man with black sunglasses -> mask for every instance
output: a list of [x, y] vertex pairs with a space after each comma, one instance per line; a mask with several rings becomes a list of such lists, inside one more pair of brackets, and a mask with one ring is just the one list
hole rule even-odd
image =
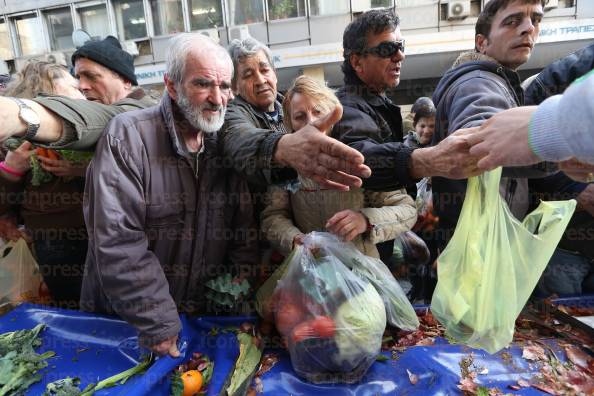
[[418, 149], [403, 146], [402, 120], [400, 109], [386, 95], [387, 91], [396, 87], [400, 82], [401, 65], [404, 60], [405, 42], [400, 32], [398, 16], [388, 9], [367, 11], [347, 26], [343, 35], [344, 60], [342, 67], [345, 86], [338, 91], [337, 95], [343, 107], [343, 118], [333, 127], [332, 136], [361, 152], [365, 158], [365, 164], [371, 168], [372, 173], [370, 178], [364, 179], [363, 186], [367, 189], [379, 191], [389, 191], [413, 184], [422, 177], [438, 175], [454, 178], [468, 177], [477, 174], [476, 159], [468, 155], [468, 145], [465, 137], [453, 136], [437, 146]]
[[[365, 162], [372, 170], [371, 177], [362, 181], [365, 189], [380, 191], [389, 191], [413, 185], [420, 177], [438, 175], [457, 178], [467, 177], [477, 171], [476, 164], [468, 154], [468, 146], [463, 138], [454, 136], [436, 147], [414, 149], [403, 145], [402, 120], [400, 109], [387, 97], [386, 92], [399, 84], [402, 63], [404, 59], [405, 44], [399, 28], [399, 19], [392, 10], [383, 9], [368, 11], [357, 18], [346, 27], [343, 37], [344, 61], [342, 66], [345, 86], [338, 91], [337, 95], [343, 107], [343, 118], [333, 127], [332, 136], [361, 152], [365, 158]], [[377, 247], [384, 262], [392, 253], [392, 242]]]

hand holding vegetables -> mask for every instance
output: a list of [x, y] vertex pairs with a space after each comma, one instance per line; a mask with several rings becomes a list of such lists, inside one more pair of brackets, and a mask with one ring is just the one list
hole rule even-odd
[[[32, 148], [31, 142], [25, 141], [13, 151], [8, 151], [4, 162], [6, 166], [14, 170], [19, 172], [24, 173], [31, 169], [30, 158], [35, 152]], [[15, 175], [4, 171], [2, 171], [2, 175], [8, 180], [17, 181], [21, 179], [21, 177]]]
[[[51, 173], [56, 176], [61, 177], [85, 177], [87, 164], [74, 162], [57, 158], [53, 158], [53, 156], [44, 157], [38, 155], [38, 158], [41, 164], [41, 167], [46, 171]], [[48, 152], [53, 152], [53, 150], [49, 150]]]
[[368, 227], [368, 219], [360, 212], [349, 209], [338, 212], [330, 218], [326, 224], [327, 230], [346, 241], [350, 241], [366, 231]]

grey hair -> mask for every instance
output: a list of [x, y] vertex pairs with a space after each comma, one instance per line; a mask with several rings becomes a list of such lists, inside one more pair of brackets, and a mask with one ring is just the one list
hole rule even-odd
[[169, 40], [169, 46], [166, 58], [166, 73], [169, 80], [173, 81], [176, 85], [182, 83], [185, 73], [187, 58], [190, 53], [199, 53], [206, 52], [211, 56], [216, 55], [222, 59], [228, 60], [230, 64], [231, 62], [229, 55], [225, 49], [210, 37], [200, 33], [179, 33]]
[[[232, 40], [228, 47], [228, 52], [233, 63], [234, 70], [238, 70], [239, 63], [245, 58], [256, 55], [259, 51], [263, 51], [271, 67], [275, 70], [271, 51], [268, 47], [259, 41], [252, 37], [248, 37], [242, 40], [236, 39]], [[235, 90], [237, 76], [235, 72], [232, 81], [232, 85]]]

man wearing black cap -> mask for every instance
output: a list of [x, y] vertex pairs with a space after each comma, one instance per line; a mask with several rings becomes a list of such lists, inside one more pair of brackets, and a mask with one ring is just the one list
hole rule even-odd
[[111, 104], [123, 99], [131, 94], [133, 86], [138, 85], [134, 71], [133, 57], [122, 49], [118, 40], [114, 36], [109, 36], [101, 41], [90, 41], [76, 51], [72, 56], [72, 60], [76, 77], [79, 81], [79, 88], [88, 100], [95, 101], [105, 104]]
[[156, 104], [155, 100], [148, 96], [137, 84], [132, 56], [124, 51], [116, 38], [109, 36], [101, 41], [89, 41], [73, 54], [72, 59], [76, 76], [79, 80], [79, 87], [88, 100], [73, 99], [59, 96], [43, 96], [30, 100], [23, 100], [21, 106], [11, 98], [0, 97], [0, 141], [12, 136], [19, 136], [36, 143], [45, 143], [50, 147], [62, 149], [80, 149], [87, 150], [93, 147], [107, 124], [115, 115], [128, 111], [146, 108]]

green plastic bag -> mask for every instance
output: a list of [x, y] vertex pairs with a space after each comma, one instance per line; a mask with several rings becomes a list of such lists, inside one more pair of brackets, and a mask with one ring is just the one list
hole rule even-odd
[[499, 193], [499, 184], [501, 176], [501, 167], [480, 176], [469, 179], [465, 200], [454, 235], [438, 260], [438, 281], [433, 297], [431, 307], [434, 316], [445, 326], [447, 335], [458, 342], [494, 353], [505, 347], [512, 341], [515, 321], [535, 287], [554, 251], [574, 211], [576, 204], [575, 200], [550, 202], [543, 202], [520, 223], [512, 214]]

